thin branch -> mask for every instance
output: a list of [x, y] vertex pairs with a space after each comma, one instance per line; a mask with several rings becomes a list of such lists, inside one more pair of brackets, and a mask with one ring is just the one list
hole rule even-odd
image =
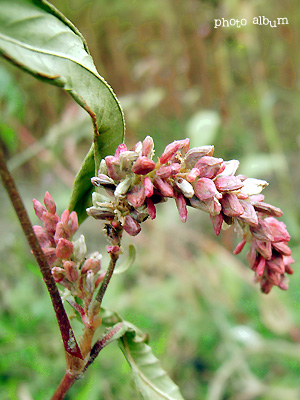
[[82, 359], [82, 355], [63, 305], [59, 292], [52, 276], [51, 271], [45, 256], [41, 248], [34, 232], [28, 215], [14, 181], [7, 167], [4, 155], [0, 145], [0, 174], [5, 188], [9, 196], [29, 245], [35, 257], [40, 269], [49, 293], [60, 329], [65, 351], [71, 355]]
[[119, 257], [119, 256], [118, 252], [117, 254], [110, 253], [110, 257], [111, 257], [108, 269], [107, 270], [104, 278], [100, 288], [95, 299], [95, 300], [98, 304], [99, 309], [100, 309], [104, 295], [106, 291], [108, 285], [112, 276], [116, 263]]
[[51, 400], [61, 400], [64, 398], [68, 391], [73, 385], [79, 377], [69, 375], [68, 371], [67, 371], [61, 381], [55, 392], [51, 398]]

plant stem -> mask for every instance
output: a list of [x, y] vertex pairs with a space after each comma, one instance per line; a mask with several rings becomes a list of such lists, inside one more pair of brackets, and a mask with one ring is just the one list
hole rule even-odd
[[33, 229], [28, 215], [14, 181], [7, 167], [4, 155], [0, 145], [0, 174], [5, 188], [9, 196], [29, 245], [35, 257], [41, 271], [42, 275], [50, 296], [59, 326], [64, 346], [66, 352], [75, 357], [82, 358], [81, 352], [76, 340], [64, 307], [58, 290], [54, 280], [52, 276], [51, 271], [46, 258], [41, 248]]
[[75, 376], [71, 376], [67, 371], [61, 381], [55, 392], [51, 398], [51, 400], [62, 400], [67, 393], [68, 391], [73, 385], [77, 379]]
[[119, 257], [119, 254], [116, 254], [110, 253], [110, 257], [111, 257], [108, 269], [107, 270], [103, 281], [95, 299], [98, 304], [99, 309], [100, 309], [104, 295], [106, 291], [108, 285], [112, 276], [116, 263]]

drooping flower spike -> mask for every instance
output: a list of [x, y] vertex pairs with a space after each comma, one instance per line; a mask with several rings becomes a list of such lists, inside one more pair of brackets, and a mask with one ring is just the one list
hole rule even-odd
[[107, 156], [100, 164], [98, 176], [91, 179], [93, 185], [105, 189], [107, 196], [100, 193], [93, 193], [93, 207], [87, 208], [87, 213], [95, 218], [105, 220], [117, 227], [123, 228], [127, 233], [133, 236], [137, 235], [141, 229], [140, 225], [147, 217], [156, 218], [156, 204], [166, 201], [170, 198], [174, 198], [182, 223], [187, 221], [187, 206], [202, 210], [210, 214], [215, 233], [219, 236], [222, 226], [233, 225], [237, 233], [243, 239], [233, 253], [239, 253], [246, 243], [251, 242], [248, 258], [251, 269], [255, 271], [255, 280], [259, 282], [263, 292], [268, 293], [274, 285], [287, 290], [286, 274], [293, 273], [291, 265], [294, 261], [287, 243], [291, 239], [284, 224], [276, 219], [284, 214], [278, 208], [263, 202], [264, 196], [259, 193], [269, 184], [265, 181], [246, 177], [242, 175], [235, 175], [239, 165], [237, 160], [226, 161], [213, 157], [214, 146], [205, 146], [189, 149], [190, 139], [178, 140], [168, 144], [157, 162], [153, 161], [154, 151], [153, 139], [148, 135], [143, 142], [139, 142], [129, 151], [124, 143], [119, 145], [114, 156]]

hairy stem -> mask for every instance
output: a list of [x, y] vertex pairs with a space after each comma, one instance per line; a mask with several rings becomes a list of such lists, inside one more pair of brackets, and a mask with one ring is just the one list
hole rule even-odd
[[52, 276], [51, 271], [45, 256], [41, 248], [34, 232], [28, 215], [14, 181], [7, 167], [4, 155], [0, 145], [0, 172], [3, 184], [9, 196], [29, 245], [35, 257], [40, 269], [49, 293], [60, 329], [65, 351], [71, 355], [82, 359], [81, 351], [77, 343], [58, 290], [54, 280]]

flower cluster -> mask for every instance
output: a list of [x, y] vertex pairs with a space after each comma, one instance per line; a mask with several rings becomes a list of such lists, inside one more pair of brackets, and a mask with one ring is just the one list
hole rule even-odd
[[36, 215], [43, 223], [43, 227], [37, 225], [33, 227], [35, 233], [50, 266], [53, 277], [55, 281], [61, 284], [70, 291], [72, 295], [82, 299], [87, 307], [92, 298], [94, 291], [103, 279], [105, 273], [101, 273], [101, 254], [97, 253], [92, 254], [89, 258], [85, 259], [86, 251], [87, 251], [83, 235], [77, 240], [73, 242], [71, 240], [78, 228], [78, 221], [76, 212], [70, 212], [66, 209], [62, 214], [60, 218], [56, 211], [56, 206], [50, 194], [47, 191], [44, 198], [44, 206], [34, 198], [33, 204]]
[[248, 258], [251, 269], [255, 271], [255, 280], [259, 281], [263, 292], [268, 293], [274, 285], [286, 290], [285, 273], [291, 274], [293, 272], [290, 266], [293, 261], [287, 242], [291, 239], [284, 224], [275, 219], [283, 214], [280, 209], [264, 202], [264, 196], [259, 193], [269, 184], [265, 181], [246, 177], [242, 175], [235, 175], [239, 164], [238, 160], [224, 161], [220, 158], [213, 157], [214, 146], [205, 146], [188, 149], [191, 142], [187, 139], [174, 141], [167, 146], [157, 162], [153, 162], [154, 150], [153, 139], [148, 135], [143, 142], [139, 142], [129, 151], [124, 143], [119, 145], [114, 156], [108, 156], [101, 161], [98, 176], [91, 179], [93, 185], [105, 189], [109, 197], [97, 192], [93, 193], [93, 206], [87, 209], [87, 213], [97, 219], [108, 220], [110, 225], [116, 228], [122, 228], [133, 237], [141, 231], [140, 223], [149, 217], [154, 220], [156, 213], [156, 204], [171, 198], [175, 200], [181, 220], [187, 222], [187, 205], [209, 213], [216, 235], [220, 234], [221, 229], [233, 225], [236, 231], [243, 239], [236, 249], [235, 254], [242, 250], [246, 242], [251, 242]]

